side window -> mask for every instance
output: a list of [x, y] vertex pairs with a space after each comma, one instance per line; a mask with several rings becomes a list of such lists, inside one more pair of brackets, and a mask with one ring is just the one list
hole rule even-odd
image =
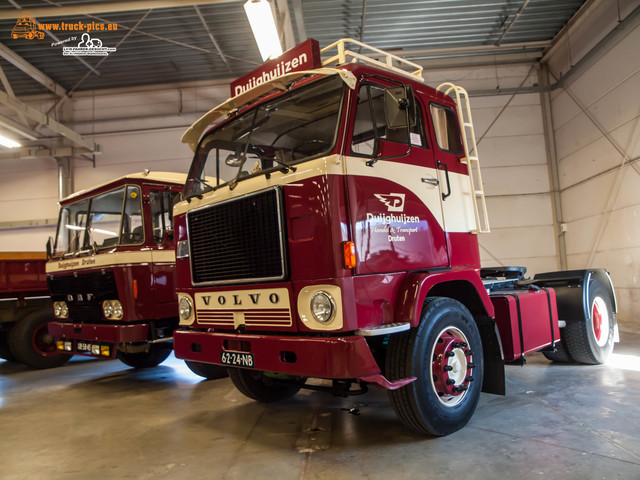
[[425, 138], [421, 111], [418, 105], [416, 123], [410, 129], [407, 139], [407, 128], [395, 129], [389, 129], [386, 125], [384, 109], [384, 88], [379, 86], [365, 84], [360, 87], [354, 127], [352, 138], [351, 153], [362, 156], [373, 156], [373, 152], [375, 139], [380, 139], [408, 145], [410, 141], [413, 146], [428, 148]]
[[438, 146], [441, 150], [450, 152], [456, 154], [460, 154], [463, 150], [457, 116], [451, 108], [432, 103], [430, 106], [430, 110], [433, 122], [436, 139]]
[[138, 186], [127, 186], [125, 200], [124, 216], [122, 220], [122, 229], [121, 244], [126, 245], [126, 244], [133, 245], [142, 243], [144, 239], [142, 212], [142, 208], [140, 190]]
[[157, 244], [162, 244], [164, 237], [164, 232], [173, 230], [173, 220], [172, 213], [173, 205], [179, 201], [179, 192], [161, 191], [150, 191], [150, 207], [153, 237], [153, 241]]

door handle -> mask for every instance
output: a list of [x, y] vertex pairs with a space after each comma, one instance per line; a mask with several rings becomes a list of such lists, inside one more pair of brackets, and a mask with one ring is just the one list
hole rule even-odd
[[446, 182], [447, 188], [447, 193], [442, 193], [442, 201], [446, 200], [447, 197], [451, 195], [451, 189], [449, 175], [448, 166], [445, 164], [439, 161], [437, 161], [437, 165], [438, 169], [442, 167], [444, 169], [445, 173]]
[[435, 186], [438, 186], [439, 184], [439, 180], [434, 178], [421, 178], [422, 182], [425, 183]]

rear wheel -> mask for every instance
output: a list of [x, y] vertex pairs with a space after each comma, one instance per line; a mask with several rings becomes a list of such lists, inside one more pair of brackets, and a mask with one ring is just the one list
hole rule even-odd
[[229, 376], [237, 389], [246, 396], [254, 400], [264, 403], [270, 403], [280, 401], [292, 397], [299, 391], [305, 380], [301, 379], [298, 385], [279, 382], [275, 379], [266, 375], [262, 372], [258, 371], [235, 368], [228, 368]]
[[602, 282], [596, 279], [589, 281], [588, 290], [589, 295], [588, 302], [589, 311], [583, 318], [569, 321], [563, 331], [568, 352], [575, 361], [587, 364], [600, 364], [604, 363], [613, 349], [615, 322], [610, 291]]
[[12, 353], [17, 360], [33, 368], [42, 369], [57, 367], [65, 363], [70, 359], [71, 355], [58, 353], [55, 340], [48, 332], [48, 323], [54, 319], [48, 309], [34, 310], [16, 321], [9, 334], [9, 345]]
[[117, 357], [120, 361], [129, 366], [138, 369], [155, 367], [164, 361], [171, 354], [171, 349], [165, 346], [150, 343], [148, 352], [143, 352], [129, 353], [118, 350]]
[[199, 362], [189, 361], [184, 360], [187, 366], [194, 374], [198, 375], [207, 379], [216, 379], [226, 377], [228, 376], [227, 368], [217, 365]]
[[441, 436], [452, 433], [463, 427], [473, 415], [479, 399], [483, 377], [483, 353], [481, 340], [476, 323], [467, 308], [458, 301], [447, 298], [434, 297], [427, 299], [423, 308], [420, 324], [411, 330], [390, 336], [387, 355], [387, 375], [393, 380], [410, 377], [418, 377], [413, 383], [389, 392], [393, 408], [400, 419], [406, 426], [418, 432]]
[[0, 331], [0, 358], [9, 361], [15, 361], [16, 359], [12, 353], [9, 344], [9, 335], [10, 329]]

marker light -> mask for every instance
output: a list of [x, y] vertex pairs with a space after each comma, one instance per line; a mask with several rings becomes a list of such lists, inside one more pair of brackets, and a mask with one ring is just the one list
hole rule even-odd
[[283, 52], [280, 42], [276, 25], [270, 3], [266, 0], [248, 0], [244, 5], [245, 11], [262, 57], [263, 61], [280, 56]]
[[355, 246], [354, 242], [348, 241], [343, 243], [343, 252], [344, 264], [345, 268], [354, 268], [356, 265], [356, 257]]

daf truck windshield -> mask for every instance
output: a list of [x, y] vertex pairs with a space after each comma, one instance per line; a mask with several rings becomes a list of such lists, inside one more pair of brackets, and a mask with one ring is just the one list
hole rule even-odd
[[63, 206], [60, 211], [54, 255], [59, 256], [87, 251], [89, 252], [121, 245], [140, 245], [144, 239], [140, 188], [136, 186], [126, 186], [96, 196], [89, 199], [85, 199]]
[[344, 83], [335, 75], [287, 93], [271, 101], [262, 104], [205, 135], [198, 146], [191, 166], [184, 193], [185, 199], [200, 194], [222, 185], [234, 183], [245, 178], [281, 169], [288, 170], [291, 165], [327, 154], [333, 149], [336, 140]]

